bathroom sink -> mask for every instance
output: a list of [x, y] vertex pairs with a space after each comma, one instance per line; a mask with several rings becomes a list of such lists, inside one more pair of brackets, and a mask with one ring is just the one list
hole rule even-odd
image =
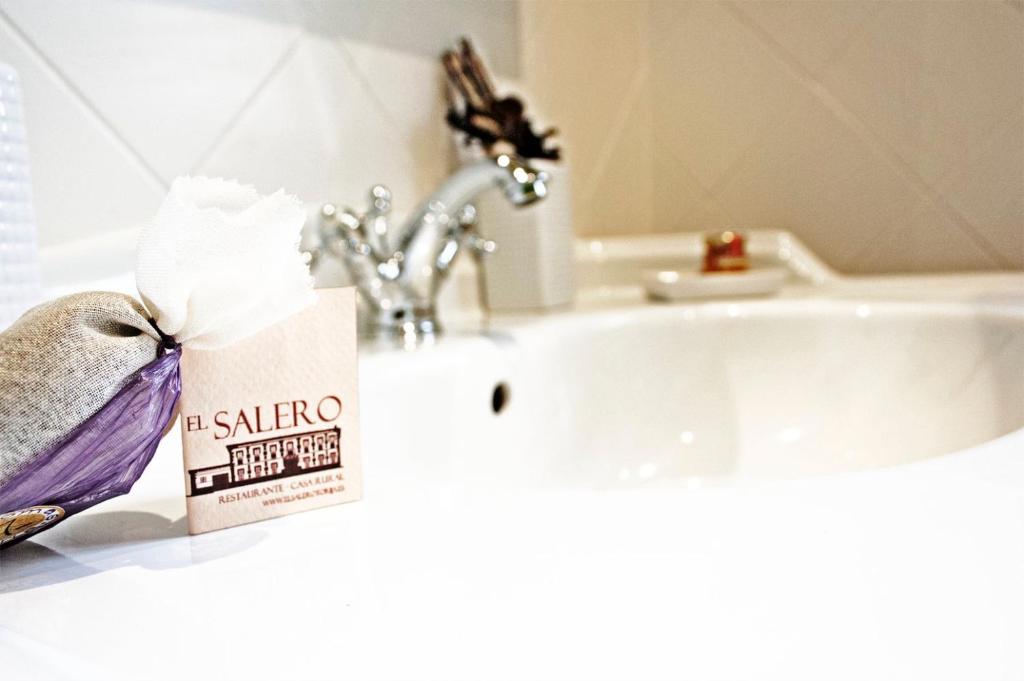
[[[365, 358], [362, 383], [367, 465], [400, 452], [429, 453], [430, 465], [496, 485], [589, 488], [718, 484], [752, 479], [814, 476], [905, 464], [965, 449], [1024, 427], [1024, 315], [967, 305], [839, 300], [781, 300], [674, 306], [644, 306], [635, 309], [565, 315], [495, 330], [486, 338], [450, 339], [438, 347], [403, 356], [390, 353]], [[415, 427], [394, 429], [395, 419]]]
[[[658, 237], [658, 243], [586, 246], [612, 265], [613, 282], [595, 267], [574, 311], [481, 320], [449, 299], [441, 304], [450, 333], [432, 346], [409, 351], [366, 343], [359, 349], [364, 495], [361, 501], [192, 537], [186, 535], [179, 433], [169, 433], [136, 488], [0, 555], [0, 648], [36, 675], [96, 679], [180, 678], [196, 668], [225, 677], [317, 678], [325, 668], [353, 678], [777, 679], [915, 679], [1024, 678], [1024, 543], [1024, 274], [837, 278], [804, 255], [791, 265], [796, 277], [776, 299], [671, 305], [649, 304], [632, 278], [656, 255], [672, 267], [696, 263], [699, 241]], [[320, 645], [310, 645], [308, 627], [279, 627], [262, 655], [239, 655], [279, 622], [316, 622]], [[228, 614], [214, 636], [194, 636], [197, 612]], [[801, 252], [795, 240], [763, 236], [761, 255]], [[465, 302], [476, 298], [459, 280], [447, 292]], [[86, 285], [130, 291], [130, 279]]]

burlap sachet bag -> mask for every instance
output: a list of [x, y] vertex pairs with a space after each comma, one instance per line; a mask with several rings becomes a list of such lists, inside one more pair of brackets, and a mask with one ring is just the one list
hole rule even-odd
[[154, 220], [143, 229], [137, 250], [136, 283], [144, 303], [120, 293], [88, 292], [63, 297], [32, 308], [0, 335], [0, 550], [99, 502], [128, 492], [145, 468], [174, 417], [181, 386], [178, 368], [181, 346], [203, 349], [222, 348], [286, 318], [315, 301], [308, 269], [297, 247], [305, 214], [298, 200], [281, 192], [262, 198], [252, 188], [219, 179], [181, 178], [175, 182]]

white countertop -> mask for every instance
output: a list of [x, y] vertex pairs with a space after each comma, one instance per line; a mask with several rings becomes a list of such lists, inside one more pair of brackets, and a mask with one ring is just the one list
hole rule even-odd
[[185, 536], [183, 499], [161, 482], [180, 479], [177, 445], [171, 436], [135, 490], [2, 555], [0, 634], [10, 678], [268, 678], [453, 679], [868, 678], [977, 679], [1020, 678], [1024, 670], [1024, 456], [1024, 433], [1019, 432], [974, 451], [898, 468], [817, 480], [686, 492], [592, 492], [489, 495], [442, 485], [386, 491], [374, 486], [370, 460], [364, 501], [195, 537]]

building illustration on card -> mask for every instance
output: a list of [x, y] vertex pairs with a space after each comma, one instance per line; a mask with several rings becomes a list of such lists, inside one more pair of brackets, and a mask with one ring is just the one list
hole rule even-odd
[[343, 467], [341, 459], [340, 429], [336, 427], [330, 429], [282, 436], [263, 440], [244, 442], [226, 446], [227, 454], [224, 464], [189, 470], [189, 496], [204, 494], [248, 484]]

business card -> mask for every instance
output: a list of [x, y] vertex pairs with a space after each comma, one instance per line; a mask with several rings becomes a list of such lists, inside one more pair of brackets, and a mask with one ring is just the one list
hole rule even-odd
[[195, 534], [359, 499], [362, 491], [358, 400], [356, 306], [354, 288], [318, 289], [319, 303], [249, 338], [219, 350], [184, 350], [181, 361], [182, 388], [180, 412], [189, 532]]

